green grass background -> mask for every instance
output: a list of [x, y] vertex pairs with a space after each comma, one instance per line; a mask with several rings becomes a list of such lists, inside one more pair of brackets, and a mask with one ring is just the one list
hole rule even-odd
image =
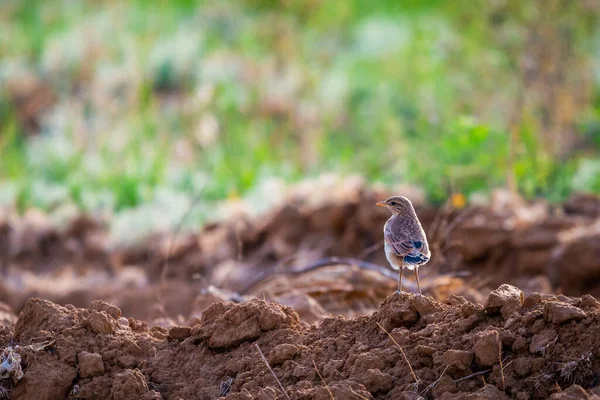
[[[258, 0], [244, 1], [133, 1], [3, 0], [0, 7], [0, 203], [15, 205], [21, 212], [33, 206], [47, 211], [69, 204], [90, 212], [122, 213], [139, 217], [167, 207], [186, 209], [199, 192], [202, 198], [194, 223], [210, 212], [210, 202], [249, 194], [269, 177], [291, 182], [332, 171], [342, 175], [358, 174], [370, 181], [388, 184], [409, 183], [424, 188], [431, 202], [443, 202], [452, 191], [468, 195], [507, 185], [507, 177], [514, 173], [518, 190], [525, 196], [561, 201], [575, 191], [600, 192], [600, 39], [596, 28], [600, 11], [553, 1], [565, 10], [546, 17], [543, 2], [391, 1]], [[518, 125], [518, 142], [513, 144], [514, 160], [509, 164], [511, 118], [520, 90], [518, 64], [526, 58], [527, 29], [544, 20], [568, 38], [575, 62], [585, 66], [589, 99], [576, 107], [571, 122], [579, 143], [560, 157], [544, 150], [541, 113], [524, 113]], [[24, 127], [12, 87], [32, 81], [48, 86], [56, 99], [38, 118], [40, 126], [32, 131]]]

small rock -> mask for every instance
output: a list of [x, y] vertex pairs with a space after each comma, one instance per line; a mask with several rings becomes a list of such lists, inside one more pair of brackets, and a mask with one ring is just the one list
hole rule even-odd
[[539, 318], [543, 317], [543, 313], [539, 310], [536, 310], [528, 312], [523, 316], [522, 320], [523, 324], [528, 327], [532, 326], [535, 322]]
[[168, 330], [168, 332], [169, 338], [173, 340], [184, 340], [191, 336], [191, 327], [187, 326], [175, 326]]
[[536, 292], [529, 294], [524, 300], [524, 304], [523, 304], [525, 308], [530, 309], [534, 308], [536, 305], [540, 304], [543, 300], [542, 294], [537, 292]]
[[251, 394], [248, 390], [244, 388], [240, 392], [232, 393], [226, 396], [225, 400], [253, 400], [253, 396]]
[[489, 330], [480, 333], [476, 336], [474, 350], [477, 364], [481, 366], [492, 366], [500, 362], [500, 351], [501, 347], [500, 336], [497, 330]]
[[382, 370], [385, 366], [385, 360], [379, 355], [372, 352], [363, 353], [358, 356], [354, 364], [352, 373], [352, 377], [358, 380], [362, 376], [367, 373], [368, 370], [373, 369]]
[[86, 324], [87, 328], [92, 332], [100, 334], [113, 334], [116, 326], [116, 321], [104, 311], [91, 311], [87, 319]]
[[278, 391], [271, 387], [268, 386], [259, 390], [258, 396], [253, 399], [257, 400], [268, 400], [277, 399], [277, 395]]
[[296, 326], [300, 324], [299, 317], [291, 308], [257, 299], [252, 299], [239, 304], [216, 303], [210, 306], [202, 313], [202, 324], [197, 326], [200, 336], [206, 343], [209, 348], [218, 349], [226, 349], [234, 347], [245, 341], [257, 339], [264, 332], [279, 328]]
[[431, 391], [433, 398], [439, 398], [443, 395], [453, 393], [457, 391], [456, 384], [452, 378], [448, 375], [444, 375], [435, 386]]
[[544, 315], [547, 320], [553, 323], [559, 324], [573, 320], [580, 320], [586, 318], [586, 313], [582, 310], [572, 305], [565, 303], [557, 301], [549, 301], [545, 303], [544, 311]]
[[136, 398], [140, 398], [149, 391], [144, 375], [138, 370], [132, 370], [128, 369], [121, 373], [116, 374], [113, 383], [111, 391], [112, 398], [115, 400], [130, 400]]
[[518, 336], [515, 341], [511, 347], [512, 351], [516, 353], [526, 350], [528, 347], [528, 342], [527, 338], [520, 336]]
[[130, 329], [135, 332], [146, 332], [148, 331], [148, 327], [146, 322], [135, 320], [134, 318], [130, 317], [128, 320]]
[[292, 344], [280, 344], [270, 351], [269, 356], [269, 362], [272, 366], [277, 365], [283, 364], [287, 360], [291, 359], [301, 353], [298, 347]]
[[383, 372], [378, 369], [369, 369], [359, 380], [363, 383], [366, 388], [370, 393], [385, 392], [389, 391], [393, 385], [393, 378], [389, 375]]
[[138, 364], [138, 360], [133, 355], [127, 354], [126, 354], [119, 356], [117, 359], [118, 365], [124, 368], [129, 369], [136, 367]]
[[543, 319], [537, 319], [531, 328], [531, 332], [534, 334], [536, 334], [540, 332], [544, 329], [545, 325], [545, 323]]
[[569, 387], [565, 390], [559, 393], [555, 393], [550, 396], [550, 400], [570, 400], [589, 399], [596, 398], [590, 396], [585, 389], [578, 385], [574, 384]]
[[96, 353], [90, 353], [83, 351], [77, 355], [78, 370], [80, 377], [85, 378], [92, 377], [104, 374], [105, 370], [102, 358], [100, 354]]
[[522, 308], [524, 300], [524, 295], [521, 290], [513, 286], [507, 284], [503, 284], [497, 289], [492, 291], [488, 297], [484, 306], [485, 310], [488, 314], [492, 314], [500, 312], [503, 318], [506, 319], [513, 313], [518, 311]]
[[419, 345], [415, 347], [415, 350], [418, 355], [427, 357], [428, 356], [432, 356], [436, 351], [437, 350], [433, 347], [424, 345]]
[[452, 306], [459, 306], [465, 303], [469, 303], [468, 302], [463, 296], [453, 294], [448, 297], [445, 303]]
[[532, 337], [531, 342], [529, 346], [529, 351], [534, 354], [539, 353], [544, 354], [550, 344], [556, 340], [558, 336], [555, 330], [545, 330], [540, 333], [536, 334]]
[[491, 385], [485, 385], [484, 387], [474, 392], [468, 393], [464, 393], [464, 392], [452, 394], [450, 393], [443, 393], [439, 398], [442, 400], [466, 400], [464, 399], [473, 400], [506, 400], [509, 398], [495, 386]]
[[337, 360], [333, 359], [335, 360], [330, 360], [323, 368], [323, 376], [326, 378], [330, 376], [335, 371], [339, 371], [341, 370], [343, 366], [345, 361], [343, 360]]
[[504, 329], [500, 329], [499, 331], [500, 337], [501, 342], [503, 347], [511, 347], [517, 338], [515, 334], [508, 330]]
[[415, 296], [412, 300], [412, 304], [420, 316], [428, 315], [443, 310], [442, 305], [437, 302], [431, 298], [426, 296]]
[[478, 311], [477, 307], [472, 303], [468, 302], [461, 304], [460, 311], [461, 315], [463, 318], [467, 318], [474, 314]]
[[530, 374], [532, 367], [532, 359], [529, 357], [522, 357], [515, 359], [513, 362], [513, 367], [516, 374], [521, 377], [524, 377]]
[[600, 308], [600, 302], [597, 300], [592, 296], [588, 294], [582, 296], [581, 301], [579, 306], [582, 308], [589, 308], [596, 309]]
[[95, 300], [90, 303], [89, 310], [92, 311], [99, 311], [99, 312], [103, 311], [110, 315], [113, 319], [118, 320], [122, 317], [122, 311], [117, 307], [100, 300]]
[[443, 355], [443, 362], [446, 366], [451, 365], [455, 367], [460, 370], [466, 370], [470, 368], [474, 357], [474, 353], [470, 351], [456, 350], [447, 350]]
[[328, 389], [322, 385], [316, 388], [314, 393], [314, 397], [308, 397], [314, 400], [331, 400], [331, 395], [336, 399], [343, 399], [348, 398], [349, 394], [355, 393], [354, 397], [359, 398], [372, 399], [371, 394], [367, 391], [363, 385], [351, 380], [341, 380], [339, 381], [330, 383]]

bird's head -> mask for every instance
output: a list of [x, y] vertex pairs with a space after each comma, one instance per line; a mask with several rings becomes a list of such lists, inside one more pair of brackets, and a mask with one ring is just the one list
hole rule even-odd
[[395, 196], [387, 199], [387, 200], [376, 203], [376, 205], [381, 206], [387, 207], [393, 214], [404, 215], [409, 214], [414, 212], [413, 206], [411, 202], [408, 198], [401, 196]]

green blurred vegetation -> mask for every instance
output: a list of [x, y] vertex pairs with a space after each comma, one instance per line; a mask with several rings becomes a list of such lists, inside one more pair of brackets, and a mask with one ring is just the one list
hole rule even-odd
[[574, 190], [600, 192], [600, 39], [598, 29], [600, 6], [584, 1], [388, 1], [257, 0], [247, 1], [132, 1], [4, 0], [0, 6], [0, 202], [16, 204], [21, 211], [32, 206], [50, 210], [66, 202], [88, 210], [126, 210], [148, 203], [183, 199], [183, 207], [199, 192], [207, 202], [246, 194], [270, 176], [292, 181], [330, 171], [364, 176], [367, 180], [393, 184], [409, 182], [424, 188], [432, 202], [441, 202], [452, 192], [469, 194], [507, 185], [529, 197], [541, 196], [560, 202]]

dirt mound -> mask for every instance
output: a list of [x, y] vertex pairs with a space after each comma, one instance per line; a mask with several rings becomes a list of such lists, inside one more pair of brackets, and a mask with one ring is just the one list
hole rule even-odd
[[[317, 201], [311, 196], [290, 196], [281, 206], [258, 218], [245, 216], [207, 226], [198, 232], [177, 235], [157, 234], [138, 245], [119, 247], [112, 243], [106, 224], [87, 217], [79, 217], [60, 227], [51, 224], [47, 216], [31, 211], [21, 218], [0, 218], [0, 299], [19, 312], [30, 297], [45, 298], [57, 303], [84, 307], [95, 299], [102, 299], [121, 308], [128, 316], [163, 325], [183, 324], [199, 316], [202, 310], [214, 301], [258, 297], [292, 306], [306, 322], [316, 322], [329, 315], [341, 314], [351, 317], [372, 312], [395, 287], [394, 273], [388, 270], [382, 247], [382, 227], [389, 214], [373, 203], [390, 194], [359, 186], [339, 192], [312, 190], [321, 200]], [[527, 203], [499, 191], [488, 204], [457, 209], [447, 206], [436, 208], [417, 203], [417, 211], [428, 235], [433, 255], [432, 260], [420, 271], [425, 292], [440, 301], [455, 293], [475, 302], [483, 302], [490, 290], [505, 282], [518, 286], [527, 294], [537, 291], [560, 293], [576, 296], [588, 293], [600, 297], [600, 213], [600, 199], [590, 195], [578, 195], [562, 206], [550, 206], [542, 202]], [[380, 267], [375, 273], [355, 266], [330, 264], [327, 268], [300, 274], [303, 268], [327, 257], [348, 257]], [[405, 281], [408, 291], [414, 291], [414, 283], [409, 275]]]
[[62, 307], [45, 300], [33, 299], [27, 303], [14, 327], [14, 350], [21, 356], [24, 377], [11, 388], [12, 399], [51, 399], [66, 398], [107, 399], [213, 399], [222, 396], [229, 400], [283, 398], [277, 379], [292, 399], [330, 399], [330, 393], [336, 398], [416, 399], [421, 398], [463, 399], [469, 393], [476, 398], [515, 399], [575, 398], [579, 395], [600, 392], [600, 342], [596, 339], [600, 325], [600, 303], [590, 296], [572, 298], [535, 293], [526, 297], [515, 287], [504, 285], [491, 293], [483, 307], [453, 295], [442, 303], [425, 296], [391, 294], [372, 315], [348, 319], [343, 317], [327, 318], [319, 326], [303, 324], [291, 308], [255, 299], [240, 304], [218, 303], [211, 305], [194, 325], [166, 329], [123, 317], [118, 308], [99, 301], [94, 302], [86, 309]]

